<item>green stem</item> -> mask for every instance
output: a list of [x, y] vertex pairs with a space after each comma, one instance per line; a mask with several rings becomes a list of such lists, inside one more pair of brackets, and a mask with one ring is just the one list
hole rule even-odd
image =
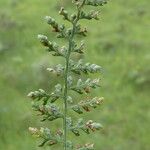
[[72, 49], [72, 44], [74, 36], [75, 29], [75, 25], [73, 25], [72, 33], [70, 38], [69, 41], [69, 45], [68, 50], [66, 56], [66, 62], [65, 77], [65, 82], [64, 97], [64, 117], [63, 121], [64, 133], [64, 150], [67, 150], [67, 104], [68, 90], [68, 84], [67, 80], [69, 75], [69, 64], [70, 56]]
[[64, 150], [67, 150], [67, 105], [68, 89], [68, 84], [67, 80], [69, 75], [69, 65], [70, 55], [72, 50], [72, 46], [75, 33], [76, 26], [79, 20], [80, 15], [81, 11], [82, 8], [86, 0], [83, 0], [83, 3], [81, 5], [78, 9], [77, 17], [74, 22], [73, 25], [72, 31], [71, 35], [69, 39], [69, 45], [68, 50], [66, 56], [65, 72], [64, 79], [65, 77], [65, 81], [64, 96], [64, 117], [63, 121], [64, 135]]

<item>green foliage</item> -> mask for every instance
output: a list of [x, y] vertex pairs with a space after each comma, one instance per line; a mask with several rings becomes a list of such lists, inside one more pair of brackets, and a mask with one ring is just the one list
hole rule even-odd
[[[105, 105], [102, 105], [99, 111], [92, 109], [92, 113], [83, 112], [82, 117], [86, 121], [89, 119], [102, 123], [104, 127], [101, 131], [96, 134], [92, 134], [88, 136], [80, 130], [82, 136], [74, 138], [74, 134], [70, 133], [70, 139], [73, 138], [75, 143], [84, 143], [89, 142], [94, 143], [95, 149], [110, 150], [127, 150], [132, 148], [132, 150], [149, 150], [149, 143], [150, 135], [148, 134], [150, 121], [149, 116], [150, 79], [149, 72], [150, 51], [149, 36], [150, 32], [147, 28], [149, 24], [149, 12], [150, 8], [149, 1], [145, 0], [117, 0], [110, 1], [109, 5], [105, 5], [105, 7], [101, 7], [100, 14], [104, 14], [100, 17], [99, 24], [96, 20], [90, 21], [81, 20], [81, 25], [88, 27], [88, 35], [85, 39], [86, 53], [85, 52], [86, 61], [93, 63], [100, 64], [103, 72], [101, 75], [102, 80], [100, 83], [102, 87], [100, 91], [98, 89], [93, 91], [92, 95], [100, 96], [105, 96]], [[49, 14], [55, 18], [58, 22], [63, 24], [57, 13], [61, 6], [65, 7], [69, 13], [74, 10], [71, 4], [71, 0], [62, 0], [58, 1], [54, 0], [25, 0], [21, 1], [17, 0], [1, 0], [0, 3], [0, 51], [0, 149], [5, 150], [39, 150], [44, 148], [38, 148], [34, 138], [28, 132], [28, 127], [31, 126], [39, 128], [44, 127], [53, 128], [52, 133], [55, 133], [61, 125], [61, 119], [57, 119], [54, 126], [53, 122], [40, 122], [39, 116], [33, 115], [34, 112], [30, 109], [30, 103], [24, 94], [32, 90], [41, 88], [50, 93], [56, 89], [52, 87], [59, 81], [62, 83], [62, 76], [55, 78], [57, 74], [46, 71], [46, 68], [53, 68], [53, 64], [62, 64], [63, 60], [44, 53], [36, 37], [37, 33], [48, 35], [49, 41], [54, 41], [54, 33], [50, 34], [50, 27], [43, 23], [43, 17]], [[58, 145], [44, 147], [45, 150], [59, 150]], [[70, 110], [68, 113], [76, 119], [79, 115]], [[85, 100], [76, 95], [71, 101]], [[74, 58], [85, 59], [81, 56], [75, 53]], [[65, 45], [66, 40], [61, 39], [59, 44]], [[87, 13], [90, 7], [85, 7]], [[78, 41], [83, 40], [78, 35]], [[62, 101], [57, 100], [56, 103], [62, 103]], [[102, 78], [104, 74], [105, 79]], [[91, 77], [89, 73], [89, 78]], [[84, 81], [84, 76], [82, 80]]]
[[[84, 44], [82, 41], [79, 47], [75, 39], [76, 35], [86, 36], [88, 31], [84, 28], [83, 30], [79, 22], [80, 20], [85, 19], [89, 20], [93, 19], [98, 20], [98, 11], [93, 10], [88, 13], [85, 12], [83, 8], [87, 5], [96, 6], [102, 6], [107, 2], [102, 0], [103, 1], [94, 0], [96, 1], [84, 0], [76, 0], [72, 2], [76, 7], [77, 13], [69, 15], [67, 11], [62, 7], [58, 14], [62, 15], [64, 20], [68, 21], [72, 25], [69, 29], [64, 25], [59, 25], [55, 19], [48, 16], [45, 17], [47, 23], [53, 28], [53, 32], [56, 32], [58, 38], [64, 38], [68, 41], [66, 46], [60, 47], [57, 43], [49, 41], [48, 37], [44, 35], [38, 35], [38, 38], [43, 46], [47, 48], [45, 49], [54, 56], [62, 56], [65, 60], [65, 65], [59, 64], [52, 68], [47, 68], [48, 71], [56, 73], [58, 76], [62, 75], [65, 81], [62, 86], [59, 82], [55, 87], [55, 91], [50, 94], [46, 93], [44, 90], [40, 89], [34, 92], [30, 92], [28, 95], [32, 100], [32, 106], [35, 111], [39, 112], [42, 117], [42, 122], [47, 120], [49, 121], [53, 121], [57, 119], [63, 119], [63, 129], [58, 129], [60, 134], [52, 134], [50, 130], [46, 128], [42, 128], [39, 130], [35, 128], [30, 127], [29, 130], [32, 134], [39, 138], [43, 139], [42, 143], [38, 146], [43, 146], [46, 144], [50, 146], [54, 145], [58, 143], [63, 144], [65, 150], [71, 150], [75, 149], [82, 150], [90, 150], [94, 149], [94, 144], [87, 144], [79, 146], [75, 146], [75, 144], [68, 139], [68, 132], [71, 131], [74, 135], [79, 136], [81, 135], [80, 129], [81, 130], [89, 135], [91, 130], [93, 132], [102, 128], [102, 125], [91, 120], [85, 121], [81, 118], [78, 119], [77, 123], [73, 123], [74, 121], [68, 113], [69, 108], [79, 114], [83, 114], [83, 110], [87, 112], [91, 110], [91, 108], [95, 108], [99, 105], [102, 104], [103, 98], [97, 98], [97, 97], [82, 101], [77, 104], [70, 104], [70, 98], [72, 101], [72, 97], [69, 96], [69, 92], [73, 91], [78, 94], [87, 94], [91, 93], [91, 90], [96, 88], [100, 86], [99, 83], [100, 78], [94, 79], [87, 78], [84, 82], [80, 77], [82, 73], [86, 74], [93, 73], [98, 73], [101, 71], [101, 67], [95, 64], [87, 63], [83, 64], [82, 60], [75, 61], [71, 59], [73, 53], [84, 54]], [[63, 111], [61, 112], [59, 108], [56, 104], [52, 104], [57, 100], [63, 100]], [[73, 74], [77, 74], [80, 78], [76, 80], [73, 76]], [[72, 105], [69, 107], [67, 106]]]

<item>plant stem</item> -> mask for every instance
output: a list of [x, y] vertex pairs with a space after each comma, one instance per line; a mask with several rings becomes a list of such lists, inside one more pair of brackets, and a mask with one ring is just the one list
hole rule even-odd
[[81, 11], [82, 8], [86, 0], [83, 0], [83, 2], [79, 8], [78, 9], [77, 17], [74, 22], [73, 25], [71, 35], [69, 39], [68, 48], [68, 50], [66, 56], [65, 72], [64, 78], [65, 82], [64, 95], [64, 116], [63, 121], [64, 137], [64, 150], [67, 150], [67, 105], [68, 89], [68, 84], [67, 80], [69, 75], [69, 64], [70, 56], [72, 49], [73, 45], [73, 41], [75, 33], [76, 26], [79, 20], [80, 15]]
[[71, 37], [69, 39], [69, 45], [68, 50], [66, 56], [65, 72], [65, 77], [64, 75], [65, 81], [64, 96], [64, 117], [63, 121], [64, 135], [64, 150], [67, 150], [67, 105], [68, 89], [68, 84], [67, 80], [69, 75], [69, 64], [70, 56], [72, 49], [72, 44], [74, 36], [75, 29], [75, 25], [73, 25], [72, 34], [71, 32]]

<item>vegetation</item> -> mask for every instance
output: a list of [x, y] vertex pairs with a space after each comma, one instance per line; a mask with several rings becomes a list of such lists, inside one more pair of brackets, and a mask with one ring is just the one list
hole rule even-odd
[[[93, 79], [89, 78], [83, 80], [82, 74], [88, 75], [90, 73], [100, 73], [101, 67], [95, 64], [86, 63], [84, 64], [82, 58], [76, 61], [72, 59], [74, 53], [82, 55], [84, 54], [84, 43], [78, 44], [75, 37], [78, 35], [85, 37], [87, 33], [87, 29], [82, 27], [79, 23], [80, 20], [93, 20], [91, 19], [99, 20], [98, 16], [99, 12], [92, 10], [89, 12], [85, 12], [84, 9], [85, 6], [102, 6], [108, 2], [103, 0], [101, 1], [80, 0], [76, 0], [71, 2], [76, 6], [77, 12], [71, 15], [70, 16], [63, 6], [58, 13], [64, 17], [62, 18], [72, 24], [71, 28], [67, 28], [65, 24], [59, 25], [55, 19], [49, 16], [45, 17], [47, 23], [53, 28], [53, 32], [56, 32], [57, 38], [61, 39], [65, 39], [67, 42], [67, 46], [60, 47], [56, 42], [49, 41], [47, 36], [43, 35], [38, 35], [38, 37], [43, 46], [46, 47], [46, 50], [56, 57], [61, 57], [65, 59], [65, 64], [59, 64], [51, 68], [47, 68], [47, 70], [57, 75], [63, 77], [63, 85], [58, 82], [55, 86], [54, 90], [51, 94], [46, 92], [42, 89], [29, 93], [28, 95], [32, 100], [32, 106], [34, 110], [38, 112], [42, 117], [42, 121], [53, 121], [59, 119], [63, 119], [63, 128], [59, 128], [55, 133], [52, 133], [52, 129], [46, 128], [41, 127], [40, 129], [29, 127], [31, 134], [37, 137], [42, 139], [42, 142], [39, 146], [41, 147], [45, 145], [52, 146], [58, 144], [63, 144], [64, 150], [71, 150], [75, 149], [82, 150], [90, 150], [95, 149], [93, 143], [91, 144], [88, 143], [76, 146], [72, 141], [68, 139], [69, 131], [70, 131], [77, 137], [81, 135], [81, 131], [85, 132], [86, 134], [90, 134], [91, 130], [93, 132], [102, 128], [101, 124], [93, 121], [93, 120], [84, 121], [84, 119], [80, 117], [77, 121], [72, 117], [70, 115], [69, 110], [71, 109], [78, 114], [83, 114], [84, 111], [89, 112], [93, 108], [97, 108], [97, 106], [102, 104], [103, 100], [103, 97], [99, 98], [98, 97], [90, 98], [86, 98], [82, 96], [82, 100], [78, 102], [77, 95], [70, 92], [73, 91], [78, 94], [82, 95], [91, 93], [91, 90], [99, 87], [99, 78]], [[56, 106], [56, 101], [63, 102], [63, 110], [60, 110], [58, 103]], [[73, 74], [78, 75], [79, 80], [74, 78]]]
[[[148, 65], [149, 61], [149, 31], [149, 4], [147, 0], [140, 1], [136, 0], [128, 1], [120, 0], [110, 1], [109, 4], [102, 8], [102, 16], [99, 23], [95, 22], [81, 22], [82, 26], [93, 27], [88, 29], [88, 35], [85, 40], [87, 50], [85, 54], [86, 61], [96, 63], [101, 65], [103, 69], [102, 75], [106, 78], [102, 80], [102, 88], [92, 94], [99, 96], [103, 95], [105, 98], [105, 104], [101, 106], [99, 115], [97, 115], [97, 111], [93, 109], [93, 113], [89, 113], [89, 116], [84, 116], [85, 120], [91, 118], [103, 124], [104, 128], [100, 133], [92, 134], [92, 138], [87, 136], [75, 139], [74, 143], [86, 143], [88, 140], [95, 144], [95, 148], [105, 150], [109, 149], [114, 150], [125, 150], [129, 149], [136, 150], [149, 150], [149, 142], [150, 136], [148, 133], [150, 121], [149, 118], [149, 83], [150, 79], [149, 75], [150, 69]], [[51, 128], [51, 124], [44, 124], [39, 122], [37, 117], [32, 115], [29, 102], [25, 96], [30, 90], [41, 88], [49, 92], [50, 86], [56, 84], [55, 76], [50, 74], [45, 69], [55, 64], [64, 62], [61, 60], [57, 60], [46, 53], [44, 54], [36, 38], [39, 31], [48, 36], [49, 40], [53, 40], [54, 36], [49, 34], [50, 29], [47, 25], [43, 26], [43, 16], [49, 14], [57, 19], [57, 12], [62, 4], [57, 5], [58, 1], [50, 0], [43, 1], [39, 0], [25, 0], [21, 1], [17, 0], [1, 0], [0, 3], [0, 63], [0, 149], [15, 150], [19, 149], [24, 150], [28, 149], [35, 150], [42, 149], [37, 147], [35, 141], [30, 135], [27, 130], [29, 126], [43, 126]], [[68, 2], [63, 6], [71, 13], [72, 9], [70, 0], [65, 0]], [[56, 123], [56, 129], [60, 126], [59, 119]], [[63, 45], [65, 41], [61, 40], [59, 44]]]

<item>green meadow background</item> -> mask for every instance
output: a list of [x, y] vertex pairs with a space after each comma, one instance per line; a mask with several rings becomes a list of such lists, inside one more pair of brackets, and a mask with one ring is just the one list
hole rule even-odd
[[[96, 134], [90, 134], [89, 136], [73, 137], [75, 142], [80, 143], [93, 141], [97, 150], [150, 150], [150, 88], [150, 10], [149, 0], [111, 0], [108, 5], [101, 7], [101, 18], [99, 22], [95, 21], [86, 21], [81, 23], [88, 27], [88, 37], [84, 38], [87, 48], [84, 60], [101, 65], [103, 69], [101, 75], [102, 81], [100, 89], [95, 91], [96, 95], [105, 97], [105, 101], [102, 107], [90, 113], [86, 114], [86, 118], [97, 120], [103, 124], [104, 129]], [[44, 125], [39, 122], [39, 119], [32, 110], [30, 101], [26, 96], [28, 92], [41, 88], [50, 91], [58, 79], [48, 73], [45, 69], [52, 65], [63, 62], [63, 60], [54, 58], [45, 51], [37, 39], [37, 33], [47, 34], [50, 40], [55, 40], [54, 35], [51, 31], [50, 27], [46, 24], [43, 18], [47, 15], [55, 17], [60, 23], [64, 22], [58, 14], [58, 11], [62, 3], [71, 13], [72, 9], [71, 0], [0, 0], [0, 150], [42, 150], [42, 148], [38, 148], [38, 142], [28, 132], [28, 127], [33, 126], [38, 127], [42, 126], [53, 127], [53, 123], [51, 122]], [[51, 147], [43, 147], [44, 150], [51, 149]], [[52, 149], [61, 149], [54, 146]], [[61, 44], [65, 41], [60, 41]]]

